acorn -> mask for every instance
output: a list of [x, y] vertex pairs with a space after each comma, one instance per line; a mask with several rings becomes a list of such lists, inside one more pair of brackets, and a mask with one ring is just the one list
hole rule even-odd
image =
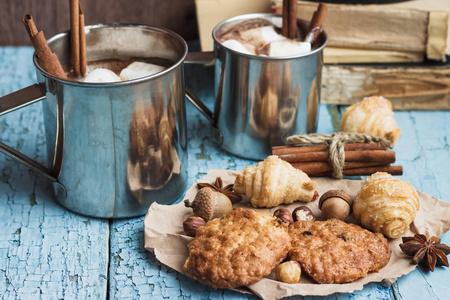
[[351, 209], [353, 202], [353, 198], [349, 194], [342, 190], [330, 190], [322, 195], [319, 201], [319, 208], [322, 212], [323, 217], [326, 219], [335, 218], [343, 221], [350, 215]]
[[204, 187], [198, 191], [195, 197], [194, 201], [190, 202], [188, 199], [184, 201], [186, 207], [191, 207], [195, 215], [204, 219], [206, 223], [210, 220], [220, 217], [224, 215], [232, 210], [232, 202], [227, 196], [208, 187]]

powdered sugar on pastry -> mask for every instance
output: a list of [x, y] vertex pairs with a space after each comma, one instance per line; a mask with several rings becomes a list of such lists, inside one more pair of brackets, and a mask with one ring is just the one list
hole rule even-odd
[[354, 201], [353, 207], [355, 218], [366, 228], [373, 231], [382, 233], [389, 238], [396, 238], [401, 236], [409, 227], [414, 220], [420, 205], [415, 189], [408, 183], [400, 179], [394, 178], [390, 174], [382, 172], [378, 172], [369, 177]]

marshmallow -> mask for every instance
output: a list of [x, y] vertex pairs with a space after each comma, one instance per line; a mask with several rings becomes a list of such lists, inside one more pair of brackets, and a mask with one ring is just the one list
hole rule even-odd
[[222, 45], [230, 49], [241, 53], [248, 54], [252, 54], [254, 55], [255, 53], [250, 52], [242, 43], [237, 40], [233, 39], [231, 39], [223, 42]]
[[307, 42], [298, 42], [286, 39], [282, 40], [274, 41], [270, 43], [268, 51], [268, 56], [275, 57], [294, 56], [303, 54], [311, 51], [311, 43]]
[[120, 78], [123, 80], [130, 80], [144, 77], [152, 75], [160, 72], [166, 69], [166, 68], [158, 65], [140, 62], [133, 62], [124, 69], [122, 70], [120, 74]]
[[98, 68], [94, 70], [88, 73], [89, 74], [85, 77], [84, 82], [97, 83], [117, 82], [121, 81], [120, 77], [118, 76], [112, 71], [108, 69], [102, 68]]
[[247, 30], [240, 33], [242, 38], [256, 46], [258, 48], [262, 47], [267, 44], [271, 42], [286, 39], [282, 35], [278, 34], [273, 26], [263, 26], [265, 27], [260, 27]]

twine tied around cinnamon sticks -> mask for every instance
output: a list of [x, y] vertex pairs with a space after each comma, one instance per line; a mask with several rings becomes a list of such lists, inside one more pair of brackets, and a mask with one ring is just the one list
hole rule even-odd
[[377, 137], [365, 134], [358, 133], [338, 132], [331, 134], [319, 134], [297, 135], [291, 136], [287, 138], [286, 142], [288, 146], [307, 145], [328, 145], [328, 160], [332, 168], [332, 172], [331, 176], [334, 178], [342, 178], [343, 174], [345, 159], [345, 144], [362, 143], [374, 143], [387, 148], [392, 148], [393, 144], [388, 140], [382, 137]]

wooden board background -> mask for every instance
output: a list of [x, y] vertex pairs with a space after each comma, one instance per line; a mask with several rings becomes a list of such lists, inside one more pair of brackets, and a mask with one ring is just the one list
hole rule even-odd
[[[154, 0], [97, 0], [93, 1], [81, 0], [86, 20], [86, 25], [115, 22], [149, 24], [164, 27], [175, 31], [187, 40], [198, 38], [198, 33], [194, 0], [166, 0], [162, 1]], [[46, 37], [50, 38], [57, 33], [68, 30], [70, 26], [69, 17], [69, 0], [0, 0], [0, 46], [9, 45], [31, 45], [23, 24], [21, 20], [24, 14], [31, 13], [39, 30], [43, 30]]]

